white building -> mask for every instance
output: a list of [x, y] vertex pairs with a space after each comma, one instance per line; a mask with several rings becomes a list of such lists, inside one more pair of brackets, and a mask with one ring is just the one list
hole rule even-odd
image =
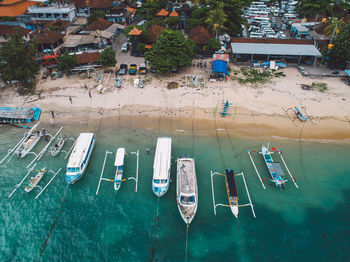
[[51, 21], [59, 19], [65, 21], [73, 21], [77, 17], [76, 13], [76, 9], [74, 5], [65, 3], [54, 3], [49, 5], [39, 6], [35, 5], [35, 6], [28, 7], [28, 13], [30, 16], [32, 21]]

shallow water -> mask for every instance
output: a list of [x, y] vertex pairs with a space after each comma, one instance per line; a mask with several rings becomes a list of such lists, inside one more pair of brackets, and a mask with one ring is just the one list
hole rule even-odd
[[[300, 188], [296, 189], [292, 183], [288, 182], [284, 191], [280, 191], [270, 184], [266, 184], [267, 190], [263, 189], [246, 154], [248, 149], [258, 150], [263, 141], [238, 137], [223, 130], [217, 132], [218, 136], [207, 136], [197, 132], [183, 131], [162, 132], [155, 130], [142, 130], [118, 127], [107, 130], [94, 130], [97, 136], [96, 145], [87, 171], [82, 179], [70, 187], [64, 180], [64, 172], [60, 173], [42, 195], [37, 200], [33, 199], [40, 189], [35, 189], [29, 194], [20, 188], [11, 199], [6, 198], [26, 173], [25, 167], [34, 156], [29, 156], [21, 160], [13, 159], [1, 171], [0, 192], [1, 196], [0, 213], [1, 234], [0, 239], [0, 261], [150, 261], [153, 253], [155, 261], [185, 261], [186, 227], [178, 211], [175, 200], [176, 170], [175, 159], [185, 154], [195, 157], [199, 194], [199, 203], [197, 213], [189, 228], [188, 247], [188, 261], [346, 261], [350, 258], [350, 212], [348, 204], [350, 200], [349, 145], [286, 140], [271, 141], [271, 146], [278, 145], [283, 152], [284, 157]], [[223, 172], [225, 168], [232, 168], [237, 172], [244, 171], [257, 217], [254, 219], [249, 207], [241, 207], [238, 222], [228, 208], [218, 207], [216, 217], [213, 212], [210, 176], [210, 170]], [[95, 194], [106, 150], [115, 151], [120, 146], [126, 147], [127, 152], [140, 150], [140, 166], [138, 192], [135, 194], [135, 183], [131, 180], [124, 182], [118, 193], [114, 192], [112, 182], [102, 182], [99, 195]], [[173, 136], [171, 185], [169, 191], [158, 201], [151, 188], [152, 168], [157, 136]], [[0, 131], [1, 158], [6, 154], [7, 150], [21, 138], [23, 130], [3, 127]], [[45, 167], [54, 170], [65, 167], [67, 160], [63, 160], [64, 156], [61, 152], [55, 159], [46, 155], [37, 163], [37, 168]], [[226, 204], [227, 198], [223, 177], [217, 175], [214, 179], [216, 202]], [[127, 177], [134, 176], [136, 169], [136, 157], [128, 154], [124, 173]], [[114, 178], [113, 158], [108, 156], [104, 176]], [[247, 199], [242, 180], [237, 178], [241, 204], [247, 203]], [[257, 165], [263, 176], [267, 177], [267, 170], [260, 155], [254, 155]], [[78, 126], [68, 131], [68, 135], [76, 137], [82, 128]], [[45, 145], [42, 140], [34, 151], [38, 152]], [[40, 181], [41, 186], [50, 179], [50, 175]], [[49, 235], [48, 241], [40, 257], [40, 251]], [[145, 154], [145, 149], [150, 145], [151, 155]], [[67, 142], [64, 149], [68, 148], [71, 142]], [[155, 218], [159, 207], [159, 217]]]

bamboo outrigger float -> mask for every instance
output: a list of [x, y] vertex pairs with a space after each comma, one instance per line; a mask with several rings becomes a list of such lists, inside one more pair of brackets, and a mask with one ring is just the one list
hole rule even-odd
[[[299, 189], [298, 184], [297, 186], [296, 180], [292, 175], [288, 167], [285, 162], [281, 152], [277, 147], [273, 147], [271, 153], [268, 149], [268, 145], [266, 148], [263, 144], [262, 149], [262, 151], [258, 153], [263, 156], [264, 160], [265, 163], [271, 177], [271, 179], [267, 178], [262, 179], [260, 174], [258, 170], [252, 157], [252, 153], [257, 152], [248, 150], [248, 154], [263, 188], [266, 189], [264, 182], [266, 180], [271, 182], [275, 184], [280, 190], [285, 188], [285, 182], [292, 181], [297, 189]], [[290, 177], [291, 178], [287, 179], [286, 180], [285, 175], [279, 162], [274, 161], [271, 155], [275, 153], [275, 152], [279, 153], [281, 159]]]
[[[256, 217], [252, 201], [251, 200], [249, 192], [243, 171], [242, 172], [238, 174], [234, 174], [234, 171], [231, 169], [227, 169], [226, 171], [225, 169], [225, 174], [220, 173], [211, 171], [211, 181], [212, 193], [213, 201], [214, 215], [216, 215], [216, 210], [217, 206], [229, 207], [236, 218], [238, 218], [239, 208], [239, 207], [250, 206], [254, 218], [257, 218]], [[216, 204], [215, 201], [215, 194], [214, 190], [213, 177], [216, 175], [220, 175], [225, 177], [226, 188], [227, 192], [228, 200], [229, 204]], [[237, 187], [235, 179], [236, 176], [241, 176], [243, 180], [245, 187], [246, 192], [249, 202], [249, 203], [239, 205], [238, 200], [239, 200]]]

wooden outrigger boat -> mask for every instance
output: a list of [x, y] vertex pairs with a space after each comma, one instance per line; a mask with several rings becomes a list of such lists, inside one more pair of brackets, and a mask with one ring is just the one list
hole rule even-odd
[[29, 180], [29, 184], [26, 186], [24, 186], [24, 190], [27, 192], [29, 192], [34, 189], [42, 178], [45, 173], [46, 172], [47, 172], [46, 168], [45, 167], [40, 170], [37, 170], [38, 174], [34, 177], [31, 177]]
[[198, 204], [198, 192], [196, 175], [194, 159], [190, 158], [178, 158], [177, 161], [177, 183], [176, 198], [179, 211], [185, 223], [189, 225], [193, 219], [196, 213]]
[[[273, 147], [271, 153], [269, 150], [267, 145], [267, 147], [263, 145], [262, 146], [262, 150], [258, 153], [263, 156], [264, 160], [265, 163], [271, 177], [272, 178], [263, 178], [262, 180], [259, 172], [251, 155], [252, 153], [257, 151], [252, 151], [248, 150], [248, 154], [253, 165], [257, 175], [264, 189], [266, 189], [264, 182], [266, 180], [272, 182], [280, 189], [284, 189], [286, 181], [293, 181], [294, 185], [298, 188], [299, 188], [296, 182], [284, 160], [282, 153], [277, 147]], [[271, 155], [275, 153], [276, 152], [278, 152], [285, 168], [289, 174], [290, 178], [286, 179], [285, 175], [279, 162], [274, 161]]]
[[20, 148], [18, 148], [16, 152], [18, 156], [18, 157], [23, 158], [29, 153], [30, 153], [35, 146], [39, 141], [41, 137], [43, 134], [43, 129], [40, 131], [36, 131], [36, 125], [34, 129], [34, 127], [29, 131], [29, 135], [28, 135], [23, 143]]
[[124, 166], [125, 148], [118, 148], [116, 154], [114, 166], [116, 166], [116, 170], [114, 182], [114, 188], [117, 192], [118, 191], [121, 185], [123, 173]]
[[238, 218], [238, 211], [239, 213], [238, 204], [238, 192], [235, 179], [234, 171], [232, 169], [228, 169], [226, 170], [225, 171], [225, 177], [226, 187], [229, 203], [230, 208], [235, 217]]
[[64, 145], [65, 141], [64, 137], [61, 135], [58, 139], [57, 144], [56, 142], [55, 146], [50, 148], [50, 152], [52, 156], [55, 156], [60, 152]]
[[[308, 112], [306, 108], [307, 107], [302, 106], [300, 107], [294, 106], [296, 107], [291, 107], [285, 110], [286, 114], [289, 110], [293, 110], [296, 115], [297, 116], [291, 119], [294, 121], [296, 120], [294, 119], [298, 119], [302, 121], [302, 122], [306, 122], [308, 118], [309, 119], [312, 119], [310, 120], [314, 123], [312, 124], [316, 124], [316, 123], [313, 118]], [[287, 113], [288, 117], [291, 117], [288, 115]], [[302, 109], [304, 110], [301, 110]]]

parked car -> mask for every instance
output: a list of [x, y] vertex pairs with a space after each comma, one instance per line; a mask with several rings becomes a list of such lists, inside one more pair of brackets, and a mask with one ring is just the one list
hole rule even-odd
[[126, 75], [128, 67], [127, 64], [121, 64], [119, 69], [118, 72], [119, 75]]
[[142, 74], [147, 74], [147, 69], [145, 63], [141, 63], [139, 66], [139, 73]]
[[129, 74], [131, 75], [135, 75], [137, 72], [137, 65], [135, 64], [130, 64], [129, 69]]
[[130, 43], [128, 42], [124, 42], [121, 49], [122, 52], [128, 52], [130, 49]]

